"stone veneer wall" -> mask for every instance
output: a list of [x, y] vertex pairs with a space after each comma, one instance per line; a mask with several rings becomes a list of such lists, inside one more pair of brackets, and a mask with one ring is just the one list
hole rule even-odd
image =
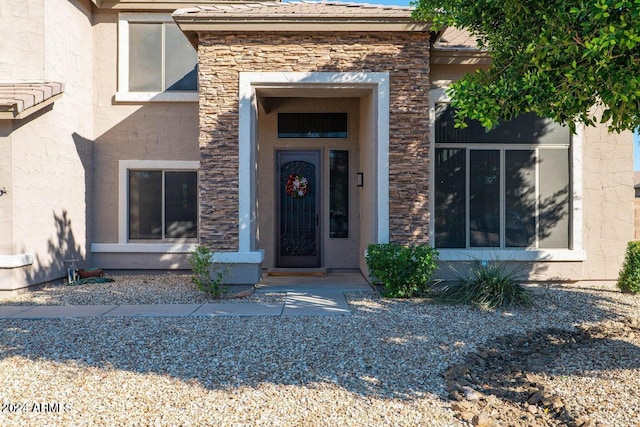
[[390, 175], [390, 241], [397, 243], [427, 243], [429, 224], [429, 33], [375, 33], [251, 33], [247, 34], [211, 33], [200, 34], [198, 51], [200, 96], [200, 136], [199, 140], [201, 164], [200, 177], [201, 216], [200, 237], [202, 242], [219, 251], [238, 251], [238, 81], [240, 72], [390, 72], [390, 145], [389, 149]]

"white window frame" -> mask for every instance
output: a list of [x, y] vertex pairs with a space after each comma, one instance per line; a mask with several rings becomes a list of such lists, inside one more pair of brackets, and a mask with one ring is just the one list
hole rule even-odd
[[[577, 134], [572, 135], [569, 151], [569, 168], [571, 196], [570, 201], [571, 212], [569, 230], [570, 236], [568, 249], [564, 249], [476, 248], [444, 248], [438, 249], [440, 260], [445, 261], [499, 260], [506, 261], [582, 261], [586, 260], [586, 252], [583, 248], [582, 215], [582, 125], [576, 124]], [[439, 88], [430, 90], [430, 158], [435, 160], [435, 130], [436, 104], [451, 102], [446, 93], [447, 88]], [[430, 188], [435, 189], [435, 163], [431, 161], [430, 172]], [[435, 242], [435, 221], [431, 221], [429, 227], [429, 234], [430, 242]], [[435, 198], [430, 196], [430, 207], [431, 217], [435, 219]], [[495, 148], [500, 149], [501, 145]]]
[[118, 23], [118, 90], [115, 96], [116, 102], [197, 102], [199, 98], [198, 91], [170, 92], [129, 92], [129, 22], [141, 23], [174, 23], [170, 13], [120, 13]]
[[199, 161], [165, 161], [143, 160], [121, 160], [119, 163], [119, 189], [118, 193], [119, 197], [118, 202], [119, 211], [118, 218], [118, 226], [119, 236], [118, 240], [120, 244], [163, 245], [175, 245], [164, 240], [157, 243], [153, 242], [147, 243], [134, 240], [129, 240], [129, 221], [128, 217], [129, 211], [129, 181], [128, 176], [130, 170], [191, 171], [197, 172], [199, 168]]

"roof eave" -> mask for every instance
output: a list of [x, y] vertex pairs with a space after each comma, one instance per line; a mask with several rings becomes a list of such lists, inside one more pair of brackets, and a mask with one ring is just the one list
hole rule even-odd
[[430, 60], [431, 64], [448, 65], [491, 65], [491, 58], [488, 51], [474, 48], [432, 48], [430, 54]]
[[261, 18], [228, 18], [224, 19], [200, 18], [192, 18], [174, 15], [174, 19], [183, 32], [220, 32], [255, 31], [286, 32], [293, 31], [300, 32], [321, 31], [325, 32], [348, 31], [406, 32], [430, 32], [431, 23], [404, 19], [380, 19], [322, 18], [287, 17], [273, 18], [269, 17]]
[[[213, 5], [221, 2], [218, 0], [182, 1], [178, 0], [90, 0], [96, 7], [101, 9], [122, 10], [159, 11], [174, 11], [177, 9], [191, 7]], [[246, 1], [240, 0], [225, 0], [225, 3], [246, 3]]]

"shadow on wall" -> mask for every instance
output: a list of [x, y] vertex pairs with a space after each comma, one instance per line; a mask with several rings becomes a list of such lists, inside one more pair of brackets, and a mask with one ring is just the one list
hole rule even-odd
[[[53, 235], [47, 242], [47, 253], [36, 253], [32, 266], [24, 269], [24, 275], [23, 286], [31, 286], [58, 279], [67, 275], [67, 267], [71, 265], [72, 260], [78, 268], [90, 266], [90, 254], [88, 249], [91, 239], [92, 198], [93, 142], [73, 132], [72, 137], [84, 175], [84, 188], [77, 186], [73, 187], [68, 191], [84, 191], [85, 209], [83, 220], [85, 224], [75, 224], [81, 236], [84, 229], [85, 239], [81, 241], [77, 240], [68, 210], [63, 208], [61, 213], [52, 212], [54, 229], [48, 226], [42, 231], [48, 234], [54, 230]], [[23, 246], [22, 253], [33, 252], [28, 248]], [[70, 261], [67, 265], [64, 261]]]
[[77, 242], [73, 230], [71, 221], [66, 210], [63, 210], [61, 214], [53, 213], [53, 218], [56, 230], [55, 236], [49, 239], [47, 243], [47, 258], [40, 254], [36, 254], [32, 268], [25, 271], [25, 282], [29, 285], [37, 284], [65, 277], [67, 273], [67, 267], [64, 261], [71, 260], [76, 260], [77, 267], [83, 267], [83, 261], [84, 256], [81, 245]]
[[94, 164], [93, 160], [94, 150], [94, 142], [74, 132], [72, 136], [78, 156], [81, 162], [84, 173], [84, 180], [85, 186], [84, 190], [85, 210], [85, 240], [81, 245], [86, 248], [86, 260], [90, 265], [91, 261], [90, 245], [92, 241], [93, 231], [94, 202], [93, 199], [93, 178]]

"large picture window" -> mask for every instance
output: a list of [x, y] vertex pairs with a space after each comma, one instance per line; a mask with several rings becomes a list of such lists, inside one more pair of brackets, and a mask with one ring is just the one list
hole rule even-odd
[[122, 13], [120, 17], [119, 26], [119, 91], [117, 97], [121, 100], [153, 100], [166, 101], [197, 100], [197, 55], [195, 50], [168, 14]]
[[128, 220], [129, 240], [145, 240], [188, 239], [197, 237], [198, 219], [197, 172], [193, 171], [144, 170], [128, 170]]
[[478, 123], [469, 121], [466, 129], [454, 128], [453, 109], [447, 104], [437, 104], [436, 109], [435, 142], [435, 246], [441, 248], [555, 249], [570, 249], [570, 178], [569, 164], [570, 134], [568, 128], [529, 113], [509, 123], [504, 123], [488, 132]]

